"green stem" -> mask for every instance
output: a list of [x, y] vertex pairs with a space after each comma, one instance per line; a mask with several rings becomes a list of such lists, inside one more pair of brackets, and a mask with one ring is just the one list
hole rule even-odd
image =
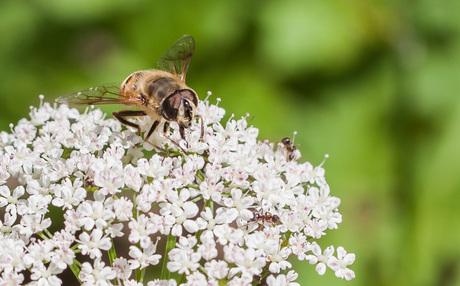
[[133, 199], [132, 198], [133, 206], [133, 218], [136, 219], [137, 219], [137, 214], [136, 209], [137, 211], [136, 198], [136, 193], [133, 189], [132, 193]]
[[201, 200], [202, 198], [202, 196], [199, 196], [195, 198], [191, 201], [193, 202], [197, 202]]
[[176, 239], [176, 237], [169, 234], [168, 236], [164, 254], [163, 258], [163, 262], [161, 275], [161, 279], [164, 280], [169, 280], [171, 274], [167, 268], [168, 257], [168, 253], [175, 247], [177, 237]]
[[54, 235], [50, 233], [48, 229], [44, 229], [43, 231], [44, 231], [46, 235], [48, 235], [49, 238], [52, 238], [53, 236]]
[[198, 180], [204, 181], [205, 177], [202, 171], [200, 170], [198, 170], [196, 174], [196, 176], [200, 179]]
[[203, 207], [204, 210], [206, 207], [210, 207], [211, 211], [214, 212], [214, 208], [212, 199], [205, 201], [205, 203]]
[[73, 262], [73, 264], [69, 265], [69, 267], [81, 285], [81, 282], [78, 276], [79, 276], [80, 269], [78, 265], [79, 264], [77, 260], [75, 258]]
[[139, 275], [139, 279], [137, 281], [141, 283], [143, 283], [143, 280], [145, 276], [146, 270], [148, 268], [145, 268], [141, 270]]
[[115, 247], [113, 240], [112, 238], [112, 247], [109, 249], [108, 254], [111, 267], [112, 266], [114, 261], [117, 257]]

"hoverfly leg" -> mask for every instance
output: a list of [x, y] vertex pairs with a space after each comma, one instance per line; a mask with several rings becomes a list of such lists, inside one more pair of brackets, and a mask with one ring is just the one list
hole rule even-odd
[[186, 142], [187, 149], [189, 146], [189, 145], [185, 138], [185, 131], [184, 127], [180, 126], [179, 125], [179, 130], [181, 138]]
[[187, 152], [179, 145], [179, 143], [174, 140], [167, 134], [169, 130], [169, 122], [166, 121], [164, 124], [163, 133], [164, 137], [171, 141], [174, 144], [180, 149], [181, 149], [184, 154]]
[[151, 145], [152, 146], [158, 151], [166, 153], [168, 156], [169, 158], [170, 156], [169, 151], [165, 149], [153, 144], [154, 143], [149, 142], [148, 140], [153, 133], [154, 133], [158, 126], [160, 122], [159, 120], [156, 120], [152, 125], [144, 139], [144, 141]]
[[200, 120], [201, 124], [200, 123], [201, 127], [201, 130], [200, 141], [202, 141], [203, 143], [204, 139], [203, 141], [204, 131], [204, 126], [203, 119], [201, 115], [196, 115], [196, 119], [197, 118]]
[[162, 152], [166, 153], [168, 157], [172, 157], [171, 156], [168, 150], [160, 147], [148, 141], [144, 141], [154, 147], [154, 149], [158, 152]]
[[152, 125], [145, 138], [144, 137], [144, 141], [148, 141], [148, 140], [153, 133], [157, 128], [160, 122], [159, 120], [156, 120]]
[[[123, 110], [121, 111], [117, 111], [112, 113], [113, 116], [121, 123], [126, 126], [132, 127], [137, 129], [137, 132], [138, 136], [142, 137], [141, 130], [140, 126], [137, 124], [127, 120], [126, 118], [129, 117], [138, 117], [147, 116], [147, 114], [143, 111]], [[159, 125], [159, 121], [155, 121], [144, 139], [144, 141], [151, 145], [152, 146], [158, 151], [167, 153], [169, 157], [169, 152], [166, 150], [153, 144], [150, 142], [148, 140], [153, 133]]]
[[141, 130], [139, 125], [130, 121], [129, 121], [125, 118], [130, 117], [137, 117], [146, 116], [147, 114], [143, 111], [123, 110], [119, 111], [117, 111], [112, 113], [112, 115], [121, 123], [126, 126], [128, 126], [137, 129], [137, 132], [140, 137], [141, 135]]

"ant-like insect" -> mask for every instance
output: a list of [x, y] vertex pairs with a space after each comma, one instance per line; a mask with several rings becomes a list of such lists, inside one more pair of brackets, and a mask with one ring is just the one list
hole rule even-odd
[[264, 223], [268, 223], [275, 224], [280, 222], [280, 218], [279, 216], [275, 214], [271, 214], [270, 212], [266, 212], [265, 215], [258, 211], [255, 211], [253, 214], [253, 218], [250, 219], [251, 222], [259, 222], [263, 224]]
[[[248, 220], [246, 224], [239, 226], [239, 228], [248, 227], [249, 229], [247, 230], [252, 231], [259, 228], [266, 223], [272, 225], [280, 223], [281, 221], [280, 217], [278, 215], [267, 212], [263, 213], [262, 211], [257, 211], [257, 210], [253, 212], [253, 217]], [[253, 223], [255, 223], [259, 225], [255, 228], [253, 228]], [[251, 227], [249, 226], [252, 225]]]
[[291, 161], [295, 159], [296, 156], [295, 153], [296, 150], [298, 145], [294, 145], [292, 141], [289, 137], [286, 137], [282, 139], [281, 142], [284, 146], [284, 147], [287, 151], [287, 158], [286, 156], [287, 161]]
[[89, 187], [91, 188], [96, 187], [96, 186], [92, 177], [85, 176], [84, 181], [84, 185], [83, 185], [85, 188]]

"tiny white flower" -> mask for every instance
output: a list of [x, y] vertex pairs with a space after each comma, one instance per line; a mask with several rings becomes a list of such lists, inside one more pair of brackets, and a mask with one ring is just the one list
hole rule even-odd
[[89, 255], [92, 259], [96, 258], [100, 258], [102, 255], [101, 249], [106, 251], [109, 250], [112, 245], [110, 238], [106, 237], [103, 237], [103, 233], [101, 229], [96, 228], [89, 234], [85, 232], [81, 233], [79, 237], [79, 243], [78, 248], [81, 250], [83, 255]]
[[65, 246], [61, 246], [61, 247], [55, 250], [54, 249], [53, 255], [51, 259], [51, 262], [55, 264], [59, 269], [65, 270], [68, 266], [73, 264], [73, 260], [76, 256], [74, 251], [69, 247]]
[[30, 267], [30, 265], [39, 264], [41, 263], [50, 261], [53, 254], [52, 251], [54, 247], [53, 242], [52, 240], [48, 240], [40, 241], [42, 240], [29, 244], [27, 248], [28, 252], [23, 258], [24, 263]]
[[32, 285], [61, 285], [62, 283], [61, 279], [60, 279], [55, 275], [62, 272], [62, 269], [58, 268], [55, 264], [52, 263], [51, 262], [47, 268], [43, 263], [38, 263], [33, 265], [31, 269], [31, 275], [30, 277], [32, 281]]
[[137, 171], [133, 166], [129, 164], [124, 169], [124, 174], [123, 176], [125, 185], [130, 188], [137, 192], [141, 188], [143, 181], [140, 175]]
[[38, 215], [27, 214], [22, 217], [21, 221], [21, 225], [19, 225], [20, 233], [28, 237], [36, 233], [38, 233], [48, 228], [51, 224], [52, 223], [50, 218], [46, 218], [45, 219], [43, 215]]
[[340, 278], [345, 279], [348, 281], [353, 279], [354, 277], [355, 279], [355, 272], [347, 268], [349, 265], [353, 264], [353, 263], [355, 259], [355, 254], [353, 253], [347, 253], [343, 247], [339, 246], [337, 249], [337, 258], [332, 256], [328, 260], [327, 264], [334, 272], [335, 270], [335, 275]]
[[300, 233], [299, 234], [295, 234], [290, 237], [289, 242], [290, 248], [293, 254], [297, 256], [299, 260], [305, 260], [307, 257], [306, 252], [311, 250], [311, 243], [307, 242], [307, 238], [304, 234]]
[[20, 186], [16, 187], [11, 193], [10, 189], [6, 186], [0, 186], [0, 207], [4, 207], [4, 206], [8, 205], [7, 208], [9, 208], [16, 207], [18, 203], [20, 198], [24, 195], [25, 191], [24, 187]]
[[135, 246], [130, 246], [129, 250], [129, 254], [133, 259], [129, 260], [130, 268], [133, 269], [142, 269], [150, 265], [155, 265], [159, 263], [162, 255], [156, 254], [156, 244], [151, 243], [141, 250]]
[[322, 220], [313, 219], [308, 221], [306, 226], [304, 229], [304, 233], [308, 236], [318, 239], [322, 236], [326, 234], [325, 231], [327, 228], [327, 221], [323, 220]]
[[2, 255], [0, 255], [0, 269], [12, 270], [14, 269], [19, 272], [24, 270], [26, 267], [24, 259], [25, 255], [25, 244], [23, 240], [16, 239], [4, 237], [0, 237], [0, 249], [2, 249]]
[[62, 183], [62, 184], [57, 186], [54, 193], [55, 197], [52, 202], [55, 206], [64, 208], [69, 209], [80, 204], [85, 198], [87, 194], [86, 190], [82, 187], [84, 182], [77, 178], [73, 183], [70, 179], [66, 178]]
[[129, 280], [123, 280], [123, 285], [126, 286], [143, 286], [144, 284], [133, 279]]
[[207, 276], [217, 279], [222, 279], [226, 277], [228, 273], [229, 269], [228, 264], [224, 261], [219, 260], [221, 261], [211, 260], [213, 261], [206, 262], [204, 266], [207, 272]]
[[19, 273], [17, 269], [6, 268], [1, 273], [0, 281], [0, 285], [6, 285], [4, 286], [11, 285], [11, 286], [18, 285], [23, 285], [24, 278], [24, 274]]
[[124, 226], [123, 223], [109, 223], [105, 229], [105, 233], [112, 238], [119, 237], [123, 237], [124, 235], [123, 231], [122, 231]]
[[321, 250], [320, 246], [315, 242], [314, 241], [311, 245], [311, 250], [313, 254], [314, 255], [307, 255], [305, 259], [309, 260], [310, 264], [317, 264], [316, 269], [317, 273], [320, 275], [324, 275], [324, 274], [326, 270], [326, 266], [328, 263], [334, 252], [334, 247], [332, 246], [327, 247], [324, 251], [324, 254]]
[[171, 158], [165, 158], [161, 156], [157, 155], [153, 155], [149, 160], [142, 158], [138, 160], [137, 164], [139, 173], [145, 176], [155, 178], [160, 178], [169, 176], [170, 171], [172, 168], [172, 164], [173, 162]]
[[100, 229], [104, 228], [107, 224], [107, 222], [112, 220], [116, 217], [112, 210], [106, 208], [103, 202], [98, 201], [88, 202], [85, 201], [77, 207], [77, 211], [80, 215], [79, 224], [83, 226], [87, 230], [92, 230], [95, 226]]
[[80, 230], [81, 226], [80, 222], [81, 214], [78, 212], [74, 210], [67, 210], [64, 214], [64, 219], [65, 231], [67, 231], [71, 233], [74, 233], [78, 230]]
[[199, 230], [197, 222], [191, 219], [197, 215], [199, 210], [198, 206], [194, 203], [188, 200], [190, 197], [190, 192], [186, 189], [182, 189], [180, 193], [176, 191], [172, 191], [168, 192], [168, 200], [172, 203], [164, 203], [160, 204], [161, 209], [160, 212], [162, 214], [170, 214], [176, 217], [176, 223], [173, 227], [172, 234], [176, 236], [182, 236], [182, 225], [188, 232], [193, 233]]
[[254, 202], [254, 198], [249, 196], [243, 196], [242, 190], [235, 188], [231, 190], [231, 197], [224, 198], [223, 201], [225, 206], [230, 207], [235, 207], [238, 211], [242, 217], [252, 217], [252, 212], [248, 209]]
[[117, 200], [114, 201], [114, 213], [117, 219], [121, 221], [127, 221], [132, 217], [133, 213], [132, 214], [133, 206], [133, 202], [129, 199], [125, 197], [122, 197]]
[[[50, 118], [51, 116], [50, 111], [51, 113], [52, 109], [49, 103], [46, 103], [39, 108], [37, 108], [31, 107], [31, 110], [29, 114], [31, 118], [31, 124], [35, 125], [36, 126], [45, 124]], [[41, 101], [43, 98], [43, 96], [41, 96]]]
[[207, 282], [206, 276], [203, 274], [197, 271], [195, 272], [193, 272], [185, 277], [187, 277], [187, 282], [183, 285], [191, 285], [189, 286], [196, 285], [209, 285]]
[[290, 272], [286, 275], [282, 274], [276, 276], [276, 277], [273, 275], [269, 275], [267, 278], [267, 285], [272, 286], [299, 286], [300, 284], [296, 282], [291, 282], [298, 278], [298, 274], [294, 272], [296, 271], [288, 271]]
[[168, 254], [169, 260], [167, 267], [169, 271], [173, 272], [177, 272], [180, 274], [184, 273], [188, 275], [192, 272], [197, 270], [200, 265], [199, 264], [201, 257], [200, 253], [194, 252], [193, 248], [197, 242], [197, 238], [192, 236], [188, 238], [182, 237], [179, 238], [179, 243], [176, 244], [177, 248], [172, 249]]
[[91, 168], [95, 170], [94, 179], [94, 184], [97, 186], [102, 188], [98, 191], [105, 195], [109, 194], [114, 195], [122, 191], [120, 190], [124, 185], [124, 181], [123, 177], [124, 172], [121, 164], [115, 164], [109, 168], [106, 164], [107, 162], [99, 160], [94, 163], [94, 164]]
[[203, 259], [208, 260], [208, 261], [218, 256], [218, 249], [217, 249], [213, 234], [209, 231], [204, 231], [206, 232], [203, 232], [200, 238], [201, 238], [201, 243], [198, 248], [198, 251]]
[[238, 254], [234, 256], [236, 267], [229, 270], [229, 274], [231, 278], [237, 273], [241, 272], [243, 276], [246, 274], [251, 276], [258, 275], [262, 272], [262, 268], [266, 265], [266, 258], [261, 255], [264, 252], [259, 252], [252, 248], [246, 249], [239, 249]]
[[214, 231], [214, 235], [218, 238], [218, 242], [222, 245], [226, 245], [228, 242], [238, 244], [242, 242], [244, 233], [241, 229], [235, 229], [231, 227], [227, 224], [222, 224], [224, 225], [219, 225], [215, 226]]
[[269, 255], [269, 259], [271, 263], [270, 262], [269, 271], [272, 273], [280, 273], [281, 270], [284, 270], [292, 267], [292, 264], [286, 260], [289, 256], [291, 253], [291, 249], [287, 247], [285, 247]]
[[13, 130], [17, 141], [20, 141], [29, 144], [34, 140], [36, 136], [37, 128], [27, 120], [25, 119], [21, 119], [16, 126], [14, 126]]
[[[155, 233], [156, 231], [155, 225], [151, 223], [150, 219], [145, 214], [141, 214], [136, 221], [134, 218], [129, 222], [128, 226], [131, 230], [129, 237], [129, 242], [132, 244], [138, 243], [140, 241], [142, 247], [146, 247], [151, 243], [150, 235]], [[142, 244], [147, 243], [146, 245], [142, 245]]]
[[116, 258], [113, 263], [113, 267], [114, 269], [117, 273], [117, 277], [118, 279], [127, 280], [131, 275], [132, 271], [129, 264], [127, 259], [120, 257], [122, 258]]
[[83, 283], [82, 285], [90, 286], [91, 285], [95, 285], [106, 286], [113, 285], [109, 281], [116, 277], [116, 271], [110, 267], [105, 265], [105, 263], [98, 257], [94, 262], [94, 266], [88, 262], [84, 262], [80, 271], [79, 278]]
[[149, 281], [147, 284], [147, 286], [177, 286], [177, 282], [173, 279], [167, 280], [162, 280], [156, 279], [152, 281]]
[[0, 221], [0, 233], [7, 237], [13, 232], [13, 226], [14, 226], [17, 219], [17, 213], [16, 208], [8, 208], [10, 209], [6, 209], [4, 215], [4, 219]]
[[35, 195], [31, 195], [26, 199], [28, 200], [23, 200], [19, 201], [18, 206], [18, 214], [21, 215], [45, 215], [48, 211], [48, 206], [52, 199], [51, 196], [38, 194], [33, 194]]
[[201, 194], [202, 194], [204, 199], [208, 200], [211, 199], [215, 202], [217, 203], [221, 203], [222, 197], [222, 193], [225, 188], [223, 182], [217, 182], [213, 180], [211, 180], [207, 178], [200, 184], [200, 188]]
[[209, 230], [213, 230], [217, 223], [218, 224], [228, 223], [228, 217], [226, 212], [221, 208], [217, 209], [215, 218], [211, 210], [209, 207], [206, 207], [204, 211], [201, 212], [201, 217], [203, 218], [203, 222], [207, 224], [206, 225], [205, 227]]

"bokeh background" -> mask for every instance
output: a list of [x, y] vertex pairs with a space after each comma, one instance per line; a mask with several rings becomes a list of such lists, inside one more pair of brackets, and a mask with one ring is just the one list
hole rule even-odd
[[270, 1], [111, 1], [69, 0], [5, 1], [0, 1], [0, 129], [9, 131], [9, 124], [28, 116], [29, 106], [39, 104], [38, 94], [44, 94], [47, 102], [59, 96], [100, 84], [121, 81], [133, 71], [155, 67], [157, 59], [183, 34], [194, 35], [197, 47], [186, 82], [204, 99], [207, 91], [212, 91], [211, 103], [222, 98], [221, 106], [238, 118], [248, 113], [255, 118], [250, 122], [260, 129], [260, 138], [277, 142], [297, 131], [295, 142], [303, 154], [300, 160], [320, 164], [325, 154], [331, 155], [324, 165], [332, 193], [342, 199], [343, 224], [320, 240], [322, 247], [343, 245], [349, 252], [356, 252], [355, 280], [348, 282], [336, 278], [330, 269], [321, 277], [307, 262], [295, 263], [301, 285], [460, 285], [460, 159], [459, 153], [460, 139], [460, 0], [383, 1], [369, 0], [308, 1], [302, 0]]

